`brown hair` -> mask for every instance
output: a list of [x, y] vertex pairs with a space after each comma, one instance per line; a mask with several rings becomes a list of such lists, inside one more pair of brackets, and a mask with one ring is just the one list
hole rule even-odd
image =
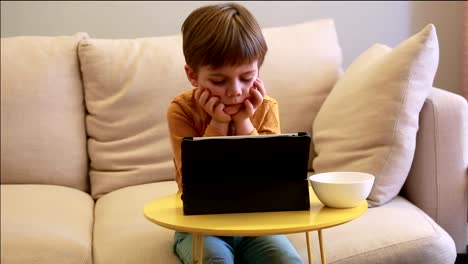
[[198, 71], [199, 67], [209, 65], [215, 68], [225, 65], [236, 65], [253, 62], [258, 59], [258, 66], [261, 66], [267, 51], [267, 46], [260, 27], [254, 17], [246, 8], [239, 4], [235, 3], [221, 3], [219, 4], [207, 5], [194, 10], [186, 19], [183, 24], [181, 29], [183, 36], [183, 50], [186, 62], [194, 71]]

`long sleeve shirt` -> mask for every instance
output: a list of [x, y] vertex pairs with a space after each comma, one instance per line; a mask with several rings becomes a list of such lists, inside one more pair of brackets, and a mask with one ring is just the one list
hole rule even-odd
[[[216, 132], [208, 127], [212, 117], [207, 113], [204, 110], [194, 98], [194, 89], [190, 89], [174, 98], [169, 105], [167, 112], [167, 119], [173, 153], [173, 160], [175, 168], [175, 177], [178, 187], [178, 192], [182, 192], [182, 177], [181, 144], [183, 137], [190, 137], [213, 136], [220, 136]], [[255, 129], [250, 135], [267, 134], [280, 134], [280, 128], [278, 104], [276, 100], [266, 95], [262, 103], [250, 119]]]

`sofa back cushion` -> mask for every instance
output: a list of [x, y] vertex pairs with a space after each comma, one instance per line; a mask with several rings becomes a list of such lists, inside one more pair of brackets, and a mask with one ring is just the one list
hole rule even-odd
[[82, 85], [77, 54], [77, 47], [79, 40], [87, 37], [86, 33], [78, 33], [73, 36], [41, 37], [33, 36], [1, 38], [1, 184], [46, 184], [67, 186], [85, 191], [89, 190], [88, 172], [88, 161], [86, 149], [85, 114]]
[[[185, 75], [181, 35], [166, 36], [131, 39], [87, 39], [79, 44], [79, 55], [84, 83], [87, 112], [86, 120], [90, 161], [90, 175], [92, 195], [97, 198], [111, 191], [128, 186], [152, 182], [175, 179], [174, 168], [167, 126], [166, 111], [172, 98], [191, 87]], [[266, 85], [267, 93], [276, 98], [279, 104], [282, 132], [311, 131], [312, 123], [318, 110], [336, 81], [341, 71], [342, 58], [333, 21], [329, 18], [290, 26], [263, 29], [269, 48], [260, 76]]]
[[175, 95], [190, 87], [184, 72], [184, 57], [180, 51], [181, 41], [180, 36], [166, 36], [166, 37], [132, 39], [89, 39], [80, 43], [79, 56], [81, 61], [86, 103], [88, 112], [86, 118], [90, 164], [91, 191], [94, 198], [98, 198], [104, 194], [123, 187], [159, 181], [174, 179], [173, 165], [165, 115], [168, 104]]
[[[263, 30], [269, 49], [260, 72], [260, 78], [264, 81], [267, 93], [278, 101], [281, 127], [282, 133], [303, 131], [312, 133], [312, 125], [321, 106], [342, 73], [342, 55], [337, 36], [334, 21], [330, 19], [320, 19], [294, 25], [270, 28]], [[312, 171], [312, 162], [316, 155], [312, 141], [310, 144], [309, 167]]]

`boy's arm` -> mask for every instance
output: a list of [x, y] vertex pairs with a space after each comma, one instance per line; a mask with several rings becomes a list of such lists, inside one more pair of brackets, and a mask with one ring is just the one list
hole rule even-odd
[[211, 136], [218, 136], [222, 135], [218, 128], [210, 122], [204, 131], [204, 133], [202, 127], [198, 127], [194, 119], [194, 115], [200, 117], [194, 110], [187, 106], [183, 107], [185, 101], [172, 101], [168, 107], [166, 115], [170, 139], [173, 155], [173, 160], [176, 172], [176, 179], [180, 192], [182, 189], [182, 179], [181, 168], [182, 164], [181, 157], [181, 144], [184, 137]]
[[181, 166], [181, 142], [184, 137], [191, 137], [199, 136], [199, 133], [196, 128], [193, 120], [183, 109], [179, 103], [172, 101], [169, 106], [166, 114], [169, 133], [170, 140], [173, 153], [173, 160], [176, 172], [175, 178], [178, 185], [180, 192], [182, 189]]
[[211, 119], [211, 120], [204, 132], [203, 136], [223, 136], [227, 135], [229, 126], [229, 123], [221, 123], [217, 122], [213, 119]]
[[278, 103], [274, 99], [270, 98], [265, 98], [261, 106], [258, 110], [256, 114], [252, 119], [253, 123], [256, 128], [251, 135], [266, 134], [280, 134], [281, 132], [280, 126], [279, 111]]

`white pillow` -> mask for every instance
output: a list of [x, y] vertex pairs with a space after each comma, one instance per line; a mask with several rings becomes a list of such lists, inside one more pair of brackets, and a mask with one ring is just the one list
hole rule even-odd
[[373, 174], [376, 178], [368, 200], [370, 207], [381, 205], [389, 201], [399, 193], [405, 181], [413, 161], [420, 110], [431, 89], [438, 65], [439, 55], [438, 41], [434, 25], [429, 24], [423, 30], [401, 43], [393, 50], [381, 44], [375, 44], [356, 59], [337, 82], [318, 113], [313, 125], [312, 136], [317, 156], [312, 163], [315, 173], [334, 171], [359, 171]]

